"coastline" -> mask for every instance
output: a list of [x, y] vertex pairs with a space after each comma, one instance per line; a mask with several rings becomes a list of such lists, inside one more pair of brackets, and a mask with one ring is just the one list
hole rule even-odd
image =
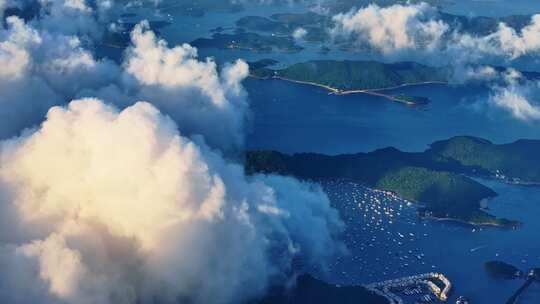
[[[458, 223], [468, 225], [475, 227], [490, 227], [504, 229], [516, 229], [524, 223], [516, 221], [516, 225], [506, 225], [490, 222], [478, 222], [468, 221], [463, 219], [450, 217], [439, 217], [431, 215], [421, 215], [421, 208], [425, 208], [427, 206], [423, 203], [415, 200], [407, 199], [402, 196], [394, 191], [386, 190], [378, 188], [371, 187], [352, 179], [343, 178], [342, 180], [352, 181], [358, 183], [363, 187], [372, 191], [385, 193], [391, 195], [393, 195], [409, 202], [415, 206], [418, 217], [423, 220], [438, 221], [444, 221]], [[318, 183], [327, 179], [313, 179], [312, 182]], [[477, 210], [485, 210], [480, 208]], [[492, 196], [487, 199], [493, 198]]]
[[[421, 208], [425, 208], [427, 206], [419, 201], [407, 199], [402, 196], [398, 193], [391, 191], [377, 188], [373, 188], [365, 185], [362, 185], [366, 188], [371, 190], [380, 192], [387, 193], [394, 195], [410, 202], [416, 207], [417, 214], [420, 219], [435, 221], [444, 221], [457, 223], [469, 225], [475, 227], [492, 227], [504, 229], [516, 229], [523, 224], [519, 221], [515, 221], [515, 225], [506, 225], [498, 223], [490, 222], [477, 222], [465, 220], [457, 217], [439, 217], [431, 215], [421, 215]], [[484, 208], [477, 209], [486, 212]], [[494, 198], [492, 197], [488, 197], [487, 199]]]
[[449, 82], [437, 81], [432, 81], [413, 83], [407, 83], [396, 86], [388, 87], [384, 88], [368, 89], [363, 89], [343, 90], [327, 85], [314, 82], [305, 81], [297, 80], [275, 75], [267, 77], [262, 77], [251, 74], [248, 76], [258, 79], [262, 80], [275, 79], [294, 83], [318, 87], [322, 88], [330, 92], [328, 94], [339, 95], [364, 94], [381, 97], [391, 101], [403, 104], [409, 106], [417, 106], [421, 104], [401, 99], [391, 95], [380, 93], [382, 91], [404, 88], [412, 86], [435, 84], [447, 85]]
[[468, 225], [475, 227], [492, 227], [504, 229], [517, 229], [522, 223], [520, 222], [516, 225], [508, 226], [510, 225], [505, 225], [489, 222], [474, 222], [461, 219], [457, 218], [440, 217], [432, 216], [428, 216], [424, 215], [424, 216], [419, 215], [419, 218], [433, 221], [450, 222], [451, 222]]
[[507, 179], [503, 179], [495, 177], [491, 177], [493, 180], [502, 182], [509, 185], [519, 186], [528, 187], [540, 187], [540, 182], [520, 181], [516, 181]]
[[470, 174], [461, 173], [465, 176], [474, 179], [479, 179], [489, 181], [494, 181], [502, 183], [508, 185], [518, 186], [525, 187], [540, 187], [540, 182], [531, 181], [523, 180], [516, 180], [512, 178], [502, 178], [498, 177], [494, 174], [488, 175], [474, 174], [468, 175]]

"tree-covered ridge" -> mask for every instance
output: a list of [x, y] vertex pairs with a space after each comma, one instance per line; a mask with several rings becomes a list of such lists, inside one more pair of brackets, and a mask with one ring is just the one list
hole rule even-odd
[[438, 162], [450, 162], [457, 163], [471, 170], [475, 170], [483, 174], [494, 175], [512, 182], [533, 183], [540, 183], [540, 162], [537, 161], [540, 154], [540, 140], [519, 140], [515, 142], [507, 144], [494, 144], [489, 141], [480, 138], [461, 136], [442, 141], [434, 142], [426, 153], [431, 154], [434, 159]]
[[[469, 208], [470, 202], [478, 202], [482, 199], [489, 196], [495, 196], [494, 192], [485, 187], [480, 187], [478, 183], [470, 179], [463, 176], [444, 171], [437, 171], [419, 167], [404, 167], [399, 169], [388, 172], [381, 177], [374, 186], [375, 188], [387, 190], [397, 193], [404, 198], [411, 200], [423, 202], [427, 202], [432, 201], [429, 205], [437, 209], [451, 209], [450, 214], [454, 213], [458, 213]], [[457, 189], [461, 189], [461, 191], [454, 191]], [[437, 196], [437, 199], [432, 199]]]
[[[496, 218], [481, 209], [480, 201], [497, 195], [494, 191], [470, 178], [466, 175], [492, 176], [500, 179], [502, 172], [511, 172], [520, 178], [521, 182], [535, 182], [540, 174], [540, 167], [534, 158], [540, 151], [540, 141], [522, 140], [509, 144], [497, 145], [482, 139], [470, 137], [456, 137], [449, 140], [436, 142], [427, 151], [419, 153], [403, 152], [393, 148], [380, 149], [372, 152], [332, 156], [308, 153], [288, 155], [273, 151], [249, 151], [246, 156], [246, 169], [249, 174], [258, 173], [276, 173], [295, 176], [304, 179], [323, 179], [342, 178], [354, 180], [370, 187], [393, 192], [404, 198], [421, 203], [425, 206], [419, 210], [425, 214], [440, 218], [452, 218], [479, 224], [492, 224], [506, 226], [515, 226], [517, 222]], [[515, 182], [515, 179], [505, 179], [505, 181]]]
[[[422, 213], [441, 218], [452, 218], [478, 224], [515, 225], [504, 220], [495, 218], [480, 209], [480, 200], [497, 195], [492, 190], [469, 178], [452, 172], [435, 170], [417, 165], [407, 154], [396, 150], [385, 149], [371, 153], [362, 153], [350, 155], [329, 156], [317, 154], [301, 154], [287, 155], [272, 151], [258, 151], [248, 152], [246, 156], [246, 169], [248, 173], [276, 173], [295, 176], [304, 179], [350, 179], [376, 189], [391, 191], [402, 197], [422, 204], [425, 208], [421, 209]], [[396, 157], [395, 151], [403, 154]]]
[[263, 69], [251, 71], [254, 75], [263, 77], [274, 76], [296, 81], [306, 82], [328, 86], [340, 90], [356, 90], [379, 89], [426, 82], [446, 82], [450, 76], [449, 69], [430, 67], [424, 65], [412, 62], [402, 62], [389, 64], [373, 61], [357, 61], [315, 60], [306, 62], [294, 64], [283, 69], [279, 70], [270, 71]]

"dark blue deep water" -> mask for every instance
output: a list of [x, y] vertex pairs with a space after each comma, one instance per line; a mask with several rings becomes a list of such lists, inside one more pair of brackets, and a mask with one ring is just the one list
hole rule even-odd
[[507, 114], [487, 105], [488, 90], [482, 87], [464, 86], [426, 85], [394, 90], [387, 93], [394, 94], [404, 93], [411, 95], [429, 97], [431, 101], [430, 105], [411, 108], [384, 98], [360, 94], [340, 96], [330, 95], [324, 89], [305, 85], [290, 83], [279, 80], [260, 80], [248, 79], [245, 83], [250, 97], [252, 110], [254, 114], [250, 133], [247, 139], [247, 148], [252, 149], [272, 149], [290, 153], [295, 152], [315, 152], [331, 154], [350, 153], [365, 151], [391, 146], [408, 151], [423, 150], [434, 141], [458, 135], [470, 135], [483, 137], [497, 143], [505, 143], [521, 138], [540, 138], [540, 131], [536, 123], [518, 121]]
[[[489, 260], [503, 260], [525, 270], [540, 266], [540, 187], [523, 187], [481, 180], [499, 194], [488, 206], [493, 214], [522, 221], [525, 225], [517, 230], [504, 230], [496, 228], [478, 228], [453, 222], [419, 221], [415, 206], [405, 201], [366, 189], [357, 184], [344, 181], [323, 182], [323, 186], [335, 207], [339, 210], [348, 227], [343, 239], [351, 252], [347, 255], [337, 257], [327, 271], [317, 272], [327, 280], [342, 284], [361, 284], [431, 271], [439, 271], [447, 274], [454, 284], [452, 299], [464, 294], [478, 304], [503, 303], [523, 281], [496, 281], [486, 275], [482, 265]], [[247, 147], [253, 149], [273, 149], [286, 152], [315, 152], [333, 154], [367, 151], [392, 145], [405, 150], [422, 150], [435, 140], [466, 134], [483, 137], [498, 143], [508, 142], [521, 138], [539, 138], [538, 126], [518, 121], [485, 105], [488, 92], [483, 87], [431, 85], [397, 90], [391, 93], [403, 93], [429, 97], [433, 102], [426, 107], [412, 108], [380, 98], [364, 95], [334, 96], [319, 88], [279, 81], [247, 80], [246, 85], [249, 92], [253, 111], [252, 132], [247, 139]], [[523, 298], [521, 303], [540, 303], [540, 284], [532, 286]]]
[[[460, 295], [466, 295], [475, 303], [487, 304], [502, 303], [524, 282], [520, 280], [503, 281], [490, 278], [483, 269], [484, 262], [490, 260], [504, 260], [524, 270], [540, 265], [540, 241], [538, 237], [540, 226], [540, 188], [513, 186], [491, 181], [481, 181], [495, 190], [499, 195], [490, 202], [489, 207], [493, 214], [520, 220], [525, 224], [519, 230], [506, 230], [495, 228], [480, 228], [454, 222], [419, 220], [416, 214], [414, 206], [406, 201], [367, 189], [355, 183], [344, 181], [329, 181], [322, 183], [334, 206], [338, 209], [347, 225], [344, 239], [350, 254], [337, 257], [327, 270], [320, 273], [326, 280], [342, 284], [360, 284], [425, 272], [436, 271], [445, 273], [453, 283], [453, 292], [450, 299], [454, 300]], [[540, 284], [533, 285], [523, 296], [520, 303], [527, 304], [540, 303]]]
[[[466, 295], [476, 303], [484, 304], [503, 303], [522, 282], [518, 281], [498, 281], [488, 277], [483, 270], [483, 262], [498, 258], [524, 269], [540, 266], [540, 188], [512, 186], [490, 181], [482, 181], [500, 194], [489, 203], [492, 214], [520, 220], [525, 224], [519, 230], [504, 230], [493, 228], [477, 228], [451, 222], [419, 221], [414, 205], [346, 181], [327, 181], [321, 184], [347, 224], [344, 240], [349, 250], [349, 254], [337, 256], [325, 271], [318, 269], [313, 272], [332, 282], [344, 284], [361, 284], [436, 270], [447, 274], [454, 286], [453, 300], [460, 295]], [[537, 124], [517, 121], [505, 113], [487, 106], [486, 101], [490, 93], [486, 87], [431, 85], [404, 88], [390, 92], [428, 97], [432, 102], [427, 106], [411, 108], [379, 97], [364, 95], [332, 96], [323, 89], [276, 80], [265, 81], [248, 79], [244, 83], [249, 95], [252, 114], [245, 145], [249, 149], [272, 149], [284, 152], [315, 152], [331, 154], [362, 152], [390, 146], [409, 151], [423, 151], [431, 142], [457, 135], [471, 135], [483, 137], [497, 143], [509, 142], [522, 138], [540, 138], [540, 129]], [[240, 16], [252, 14], [268, 15], [285, 9], [257, 6], [248, 11], [234, 14], [209, 13], [205, 19], [171, 15], [173, 24], [160, 31], [171, 45], [187, 42], [197, 38], [210, 36], [209, 30], [218, 26], [231, 27]], [[264, 58], [278, 59], [282, 65], [313, 59], [370, 59], [357, 54], [345, 54], [337, 51], [324, 55], [318, 53], [319, 46], [307, 46], [305, 51], [294, 54], [275, 53], [263, 54], [237, 50], [199, 49], [200, 57], [212, 56], [220, 63], [241, 58], [251, 61]], [[511, 11], [501, 10], [503, 0], [484, 1], [456, 0], [443, 7], [449, 12], [474, 15], [502, 15], [510, 13], [529, 13], [540, 10], [539, 1], [517, 0]], [[540, 284], [533, 284], [521, 301], [525, 304], [540, 304]], [[286, 11], [304, 11], [303, 7], [289, 6]]]

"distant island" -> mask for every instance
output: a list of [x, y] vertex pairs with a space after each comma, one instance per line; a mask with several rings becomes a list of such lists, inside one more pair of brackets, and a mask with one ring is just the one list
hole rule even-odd
[[258, 16], [245, 16], [236, 21], [236, 26], [245, 30], [270, 33], [280, 35], [287, 35], [292, 36], [296, 29], [301, 28], [305, 30], [305, 35], [302, 39], [309, 42], [322, 42], [328, 39], [329, 35], [327, 29], [331, 27], [331, 20], [329, 17], [320, 15], [312, 12], [308, 12], [304, 13], [287, 13], [273, 14], [269, 18]]
[[158, 7], [161, 11], [176, 15], [182, 15], [202, 18], [209, 12], [228, 12], [233, 13], [242, 11], [245, 7], [242, 4], [235, 1], [227, 1], [205, 0], [200, 0], [196, 1], [167, 1], [150, 4]]
[[[100, 45], [113, 48], [124, 49], [128, 47], [131, 43], [131, 33], [135, 27], [139, 23], [135, 22], [119, 22], [119, 29], [114, 31], [109, 31], [111, 30], [105, 32]], [[159, 30], [171, 24], [171, 22], [163, 20], [159, 20], [155, 21], [148, 21], [148, 27], [158, 36], [162, 35]], [[136, 14], [125, 14], [122, 16], [132, 17]]]
[[384, 297], [375, 293], [362, 286], [338, 286], [326, 283], [311, 276], [306, 274], [298, 277], [296, 281], [296, 285], [290, 289], [283, 287], [272, 288], [265, 297], [259, 300], [251, 302], [250, 304], [288, 304], [299, 303], [322, 304], [330, 304], [334, 303], [349, 304], [365, 303], [374, 304], [389, 304], [389, 301]]
[[[333, 22], [331, 16], [322, 15], [312, 12], [304, 13], [280, 13], [271, 15], [269, 18], [258, 16], [246, 16], [239, 19], [236, 23], [237, 27], [242, 27], [248, 30], [284, 34], [289, 34], [297, 28], [302, 27], [310, 31], [314, 31], [318, 32], [325, 27], [333, 27]], [[504, 23], [510, 27], [518, 31], [530, 23], [531, 15], [514, 15], [497, 17], [477, 16], [470, 16], [454, 15], [440, 11], [437, 15], [438, 19], [463, 32], [476, 35], [487, 35], [498, 30], [499, 23]], [[319, 41], [327, 36], [327, 32], [326, 35], [321, 35], [312, 41]], [[347, 11], [350, 9], [344, 9], [339, 12]], [[372, 1], [366, 1], [366, 5]], [[357, 2], [354, 6], [358, 7]]]
[[202, 48], [235, 49], [242, 49], [257, 52], [270, 52], [274, 51], [291, 52], [300, 52], [303, 48], [297, 45], [293, 39], [287, 36], [268, 36], [250, 32], [246, 32], [238, 29], [235, 33], [227, 33], [215, 32], [211, 38], [198, 38], [190, 43], [193, 47]]
[[469, 177], [474, 176], [498, 179], [509, 183], [532, 184], [539, 183], [540, 166], [535, 157], [540, 151], [540, 140], [520, 140], [510, 144], [497, 145], [480, 138], [461, 136], [433, 143], [429, 149], [423, 152], [415, 153], [403, 152], [394, 148], [386, 148], [367, 153], [350, 154], [333, 156], [311, 153], [289, 155], [274, 151], [247, 151], [246, 156], [246, 170], [248, 174], [261, 173], [276, 173], [295, 176], [302, 179], [314, 180], [335, 179], [350, 179], [372, 188], [392, 192], [403, 198], [417, 203], [420, 216], [432, 218], [457, 220], [477, 225], [490, 225], [511, 228], [521, 225], [518, 221], [495, 217], [487, 212], [484, 207], [488, 199], [497, 195], [494, 191]]
[[[331, 15], [323, 15], [312, 12], [305, 13], [284, 13], [274, 14], [268, 17], [256, 16], [245, 16], [236, 21], [236, 26], [249, 31], [269, 33], [279, 35], [288, 35], [292, 36], [296, 29], [301, 28], [305, 30], [304, 40], [310, 42], [324, 43], [330, 41], [330, 35], [328, 29], [335, 27]], [[470, 16], [454, 15], [439, 11], [435, 19], [440, 20], [448, 25], [452, 28], [471, 35], [484, 36], [497, 31], [500, 23], [504, 23], [518, 32], [531, 22], [531, 15], [514, 15], [498, 17]], [[335, 13], [348, 11], [354, 7], [361, 7], [369, 4], [373, 1], [363, 1], [366, 3], [361, 3], [357, 0], [346, 0], [335, 4], [333, 8]], [[356, 49], [351, 41], [344, 40], [339, 48], [343, 50]], [[393, 4], [392, 1], [388, 1], [387, 5]], [[447, 35], [451, 35], [452, 31], [448, 31]], [[355, 3], [345, 3], [351, 1]]]
[[333, 93], [342, 95], [347, 94], [362, 93], [380, 96], [391, 100], [409, 105], [425, 104], [430, 101], [426, 98], [402, 95], [394, 96], [381, 91], [407, 86], [433, 83], [446, 84], [452, 72], [446, 68], [435, 68], [412, 62], [384, 63], [373, 61], [358, 61], [314, 60], [306, 62], [294, 64], [283, 69], [273, 69], [266, 67], [252, 69], [251, 74], [255, 77], [265, 79], [272, 78], [323, 87]]

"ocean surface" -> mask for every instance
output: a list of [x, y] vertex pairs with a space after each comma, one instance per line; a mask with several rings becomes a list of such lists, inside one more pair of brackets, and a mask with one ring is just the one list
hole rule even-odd
[[314, 152], [330, 154], [365, 152], [391, 146], [407, 151], [423, 151], [431, 142], [459, 135], [468, 135], [482, 137], [497, 143], [506, 143], [522, 138], [540, 138], [540, 131], [537, 124], [516, 120], [507, 114], [491, 107], [487, 101], [489, 92], [485, 87], [469, 86], [423, 85], [388, 91], [389, 94], [405, 94], [428, 97], [432, 102], [426, 106], [410, 107], [379, 97], [362, 94], [340, 95], [329, 95], [326, 89], [278, 80], [262, 80], [248, 79], [245, 84], [250, 97], [253, 115], [250, 133], [247, 138], [247, 149], [271, 149], [288, 153], [303, 152]]
[[[495, 259], [512, 263], [523, 270], [540, 266], [540, 188], [515, 186], [484, 180], [485, 184], [493, 188], [499, 195], [490, 202], [489, 207], [493, 214], [523, 221], [524, 226], [517, 230], [504, 230], [496, 228], [477, 228], [451, 222], [421, 221], [416, 215], [415, 206], [403, 200], [364, 188], [360, 185], [346, 181], [327, 181], [322, 184], [332, 203], [340, 212], [347, 225], [343, 240], [350, 252], [336, 257], [325, 270], [312, 269], [313, 273], [335, 283], [346, 284], [361, 284], [431, 271], [439, 271], [448, 275], [454, 286], [452, 300], [461, 294], [470, 297], [473, 303], [488, 304], [503, 303], [523, 281], [499, 281], [488, 277], [483, 269], [483, 262]], [[247, 149], [271, 149], [289, 153], [300, 152], [315, 152], [331, 154], [363, 152], [390, 146], [407, 151], [422, 151], [432, 142], [458, 135], [470, 135], [482, 137], [497, 143], [506, 143], [522, 138], [540, 138], [540, 131], [537, 124], [518, 121], [488, 105], [489, 90], [481, 86], [424, 85], [389, 91], [390, 94], [405, 94], [428, 97], [431, 101], [430, 105], [419, 107], [409, 107], [378, 97], [360, 94], [343, 96], [329, 95], [327, 91], [321, 88], [275, 80], [248, 79], [243, 83], [249, 95], [251, 112], [246, 144]], [[212, 28], [232, 26], [237, 19], [245, 15], [267, 16], [275, 12], [300, 11], [305, 8], [293, 5], [285, 7], [259, 6], [240, 13], [210, 13], [204, 18], [171, 15], [172, 25], [161, 30], [162, 35], [172, 45], [188, 42], [200, 37], [209, 37]], [[254, 53], [250, 51], [205, 49], [198, 50], [201, 58], [211, 56], [219, 63], [241, 58], [250, 61], [266, 58], [278, 59], [282, 65], [312, 59], [373, 59], [369, 56], [335, 51], [328, 54], [319, 54], [319, 46], [305, 44], [306, 50], [295, 54], [275, 53]], [[540, 11], [540, 1], [517, 0], [510, 11], [504, 11], [500, 5], [503, 1], [486, 1], [457, 0], [443, 9], [450, 12], [471, 15], [500, 15], [512, 13], [528, 13]], [[540, 303], [540, 284], [533, 284], [522, 298], [524, 304]]]
[[[322, 184], [333, 204], [340, 212], [347, 228], [343, 239], [351, 253], [336, 258], [326, 271], [312, 270], [329, 281], [341, 284], [362, 284], [432, 271], [444, 272], [454, 285], [451, 301], [463, 294], [479, 304], [503, 303], [524, 282], [520, 280], [502, 281], [489, 278], [483, 268], [484, 261], [502, 260], [525, 270], [540, 266], [540, 187], [525, 187], [480, 180], [500, 194], [489, 203], [490, 212], [496, 215], [522, 221], [524, 226], [514, 231], [495, 228], [478, 228], [453, 222], [419, 220], [414, 205], [398, 198], [388, 196], [347, 181], [328, 181]], [[322, 88], [276, 80], [263, 81], [251, 79], [244, 82], [251, 99], [253, 116], [246, 144], [249, 149], [272, 149], [284, 152], [314, 152], [330, 154], [351, 153], [392, 146], [408, 151], [422, 151], [433, 141], [459, 135], [481, 136], [497, 143], [506, 143], [522, 138], [540, 138], [538, 125], [518, 121], [504, 113], [492, 109], [485, 103], [488, 96], [487, 88], [476, 86], [424, 85], [390, 91], [428, 97], [433, 101], [426, 107], [409, 107], [377, 97], [362, 94], [341, 96], [330, 95]], [[533, 284], [519, 303], [527, 304], [540, 303], [540, 284]]]
[[[540, 243], [537, 238], [540, 228], [540, 187], [513, 186], [494, 181], [478, 180], [496, 191], [499, 195], [490, 201], [489, 208], [493, 214], [523, 221], [523, 226], [516, 230], [510, 230], [495, 228], [480, 228], [458, 223], [445, 221], [421, 220], [417, 217], [415, 206], [404, 200], [371, 190], [349, 181], [327, 181], [322, 183], [333, 204], [340, 212], [347, 227], [344, 240], [350, 253], [336, 257], [326, 271], [320, 271], [319, 275], [330, 281], [340, 284], [361, 284], [415, 274], [435, 271], [445, 273], [454, 285], [449, 304], [453, 302], [459, 295], [466, 295], [475, 303], [485, 304], [504, 303], [523, 282], [523, 280], [499, 280], [489, 277], [484, 270], [484, 262], [491, 260], [500, 260], [508, 262], [525, 271], [540, 264]], [[520, 299], [520, 303], [526, 304], [540, 303], [540, 284], [533, 284]]]
[[443, 4], [442, 8], [449, 13], [470, 16], [496, 16], [518, 15], [540, 13], [540, 1], [534, 0], [451, 0], [444, 4]]

